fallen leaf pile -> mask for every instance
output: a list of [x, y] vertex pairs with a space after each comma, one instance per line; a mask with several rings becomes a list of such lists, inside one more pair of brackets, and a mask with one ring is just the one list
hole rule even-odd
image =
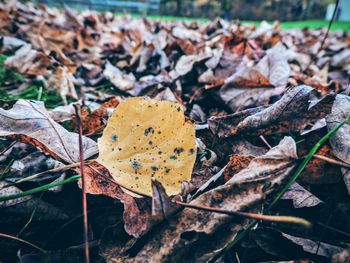
[[[320, 48], [327, 29], [282, 29], [277, 21], [273, 25], [263, 22], [257, 27], [218, 19], [206, 23], [153, 21], [90, 11], [77, 12], [68, 8], [56, 9], [13, 1], [0, 3], [0, 176], [0, 198], [14, 194], [18, 195], [36, 187], [60, 182], [84, 171], [86, 192], [88, 196], [89, 240], [92, 262], [196, 262], [265, 262], [269, 261], [348, 262], [350, 241], [350, 123], [346, 123], [323, 144], [278, 202], [274, 200], [318, 141], [350, 115], [350, 38], [348, 32], [332, 30]], [[0, 232], [18, 237], [45, 249], [40, 252], [30, 245], [1, 238], [1, 262], [84, 262], [80, 179], [78, 184], [58, 185], [46, 191], [0, 202]], [[253, 220], [184, 206], [188, 205], [259, 214], [299, 216], [310, 221], [314, 227], [307, 229], [297, 225], [260, 221], [251, 229]], [[83, 169], [79, 166], [79, 123], [74, 104], [81, 105], [82, 148], [85, 162]]]

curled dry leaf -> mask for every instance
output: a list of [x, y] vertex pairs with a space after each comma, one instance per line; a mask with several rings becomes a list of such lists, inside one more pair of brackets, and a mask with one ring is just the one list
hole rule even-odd
[[152, 183], [153, 196], [152, 197], [152, 216], [155, 221], [161, 221], [167, 218], [168, 218], [180, 208], [179, 206], [174, 203], [170, 197], [166, 194], [165, 189], [162, 185], [161, 183], [156, 180], [155, 179]]
[[78, 96], [75, 89], [75, 85], [77, 81], [74, 76], [72, 71], [71, 73], [67, 67], [61, 66], [57, 68], [56, 74], [52, 75], [51, 76], [46, 85], [48, 89], [53, 89], [57, 91], [61, 96], [65, 104], [67, 104], [67, 95], [76, 99], [78, 99]]
[[[0, 105], [0, 136], [10, 137], [26, 143], [32, 144], [56, 159], [61, 160], [67, 163], [74, 163], [79, 161], [79, 157], [78, 134], [70, 132], [54, 121], [46, 110], [42, 102], [23, 100], [17, 100], [19, 101], [7, 102], [2, 102]], [[97, 144], [91, 139], [83, 137], [83, 142], [84, 156], [86, 159], [98, 153], [98, 149]]]
[[196, 62], [197, 63], [198, 63], [211, 57], [212, 55], [208, 53], [205, 53], [201, 54], [185, 55], [181, 56], [181, 57], [177, 63], [174, 70], [171, 73], [170, 71], [170, 76], [175, 79], [176, 78], [180, 77], [178, 76], [183, 76], [190, 72], [193, 68]]
[[[172, 202], [170, 197], [166, 193], [164, 188], [158, 181], [152, 181], [152, 189], [153, 193], [152, 197], [152, 201], [148, 198], [139, 199], [131, 196], [122, 190], [122, 188], [114, 181], [109, 172], [104, 166], [94, 161], [87, 164], [84, 168], [85, 174], [85, 182], [86, 192], [92, 194], [100, 194], [120, 200], [124, 206], [124, 211], [123, 215], [125, 231], [129, 234], [137, 238], [148, 232], [154, 225], [167, 218], [179, 209], [179, 206]], [[81, 179], [78, 184], [81, 188]]]
[[103, 73], [106, 78], [109, 79], [114, 86], [122, 91], [130, 91], [134, 86], [136, 80], [133, 74], [132, 73], [128, 74], [123, 73], [123, 72], [116, 67], [112, 65], [109, 61], [107, 61], [105, 69]]
[[36, 76], [39, 75], [47, 75], [51, 72], [47, 69], [50, 61], [50, 57], [41, 52], [34, 50], [30, 44], [26, 44], [19, 49], [13, 56], [7, 58], [4, 64], [10, 68], [15, 68], [19, 72], [23, 74]]
[[295, 208], [312, 207], [316, 206], [321, 203], [322, 203], [322, 201], [310, 192], [308, 191], [303, 187], [297, 183], [294, 183], [283, 196], [282, 199], [288, 200], [292, 200]]
[[226, 79], [223, 86], [220, 90], [220, 96], [230, 107], [234, 111], [250, 107], [264, 105], [268, 104], [272, 96], [279, 96], [284, 91], [290, 72], [290, 68], [288, 62], [288, 53], [286, 48], [280, 42], [273, 47], [274, 48], [268, 50], [266, 56], [262, 58], [258, 64], [254, 66], [250, 66], [243, 64], [239, 68], [233, 75]]
[[181, 181], [190, 181], [192, 169], [196, 158], [195, 130], [194, 126], [190, 121], [186, 121], [180, 104], [168, 101], [160, 101], [142, 98], [131, 98], [120, 104], [109, 118], [107, 126], [98, 142], [100, 153], [98, 158], [98, 162], [105, 166], [110, 172], [115, 181], [122, 186], [148, 196], [152, 196], [152, 189], [151, 184], [153, 178], [162, 183], [168, 195], [178, 194], [181, 190]]
[[237, 135], [243, 135], [245, 136], [253, 134], [264, 135], [288, 132], [300, 132], [308, 125], [312, 125], [322, 118], [330, 111], [331, 105], [334, 99], [334, 95], [329, 95], [318, 101], [311, 102], [314, 90], [311, 87], [302, 85], [291, 89], [286, 92], [281, 99], [267, 108], [263, 106], [246, 110], [233, 114], [221, 117], [213, 117], [208, 120], [209, 128], [220, 137], [227, 137]]
[[90, 113], [89, 112], [87, 108], [87, 107], [82, 109], [81, 116], [82, 122], [83, 134], [88, 135], [90, 135], [101, 134], [103, 130], [106, 126], [108, 118], [114, 109], [118, 106], [119, 102], [120, 101], [116, 98], [112, 98], [106, 102], [101, 105], [100, 108], [96, 109]]
[[[124, 260], [124, 262], [176, 262], [184, 259], [188, 262], [208, 261], [223, 249], [247, 223], [247, 220], [236, 219], [224, 214], [218, 214], [200, 210], [195, 210], [186, 208], [169, 220], [167, 224], [161, 226], [149, 236], [144, 246], [139, 250], [135, 256], [131, 256], [127, 259], [121, 256], [113, 258], [113, 260]], [[273, 148], [263, 156], [253, 159], [247, 168], [242, 170], [223, 185], [217, 187], [201, 195], [194, 200], [189, 204], [219, 207], [226, 210], [240, 211], [242, 210], [251, 211], [256, 211], [259, 203], [263, 201], [266, 196], [277, 190], [279, 186], [285, 182], [296, 165], [296, 146], [294, 140], [290, 137], [285, 137], [278, 146]]]
[[[335, 156], [344, 162], [350, 165], [350, 126], [349, 121], [339, 129], [330, 139], [330, 143], [332, 147]], [[331, 112], [326, 118], [328, 130], [331, 130], [350, 115], [350, 97], [342, 94], [338, 94], [335, 99]], [[341, 168], [345, 184], [349, 193], [350, 193], [350, 169]]]
[[195, 30], [191, 30], [184, 27], [176, 26], [178, 27], [174, 27], [172, 31], [172, 35], [180, 39], [184, 40], [188, 40], [196, 42], [200, 42], [202, 39], [202, 34]]

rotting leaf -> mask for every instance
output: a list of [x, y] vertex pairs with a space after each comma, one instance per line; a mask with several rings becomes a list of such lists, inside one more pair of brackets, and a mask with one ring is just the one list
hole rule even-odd
[[115, 181], [122, 186], [140, 193], [151, 196], [152, 194], [151, 181], [155, 179], [162, 183], [168, 195], [178, 194], [181, 190], [181, 181], [190, 181], [192, 169], [196, 158], [195, 130], [194, 126], [190, 121], [186, 121], [180, 104], [168, 101], [160, 101], [142, 98], [131, 98], [120, 104], [109, 119], [107, 126], [98, 142], [100, 153], [98, 158], [98, 162], [105, 166], [110, 172]]
[[[2, 103], [0, 109], [0, 136], [14, 138], [19, 141], [31, 144], [37, 147], [47, 154], [51, 155], [54, 159], [62, 160], [68, 163], [74, 163], [79, 161], [78, 134], [70, 132], [54, 121], [46, 110], [42, 102], [23, 100], [18, 100], [10, 109], [6, 109], [6, 103]], [[83, 137], [83, 143], [84, 155], [85, 159], [97, 154], [98, 150], [97, 145], [93, 140]]]
[[223, 174], [224, 176], [224, 180], [227, 181], [232, 178], [235, 174], [239, 172], [248, 166], [251, 161], [254, 157], [255, 156], [233, 154], [235, 155], [230, 155], [230, 159], [225, 169]]

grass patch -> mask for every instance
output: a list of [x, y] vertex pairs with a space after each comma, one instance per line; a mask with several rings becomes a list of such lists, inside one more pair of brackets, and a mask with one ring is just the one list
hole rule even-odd
[[0, 86], [6, 85], [5, 84], [8, 80], [22, 82], [25, 80], [25, 77], [21, 74], [14, 71], [6, 68], [4, 65], [4, 63], [7, 58], [7, 56], [2, 54], [0, 54]]
[[4, 64], [7, 56], [3, 54], [0, 54], [0, 88], [3, 90], [0, 94], [0, 100], [13, 100], [22, 99], [35, 100], [39, 100], [44, 102], [47, 108], [54, 108], [63, 104], [61, 97], [54, 91], [50, 91], [45, 89], [42, 84], [38, 81], [32, 81], [29, 87], [15, 95], [9, 94], [3, 87], [7, 85], [8, 82], [14, 83], [18, 86], [25, 82], [27, 77], [11, 69], [6, 68]]
[[[299, 28], [299, 29], [308, 28], [312, 29], [321, 28], [319, 27], [327, 28], [329, 23], [329, 21], [321, 20], [306, 20], [304, 21], [295, 21], [281, 22], [281, 25], [283, 29]], [[334, 21], [331, 28], [332, 31], [337, 30], [339, 30], [350, 31], [350, 22], [342, 21]], [[259, 25], [261, 21], [243, 21], [243, 24], [252, 24]], [[272, 22], [270, 21], [270, 23], [274, 23]]]

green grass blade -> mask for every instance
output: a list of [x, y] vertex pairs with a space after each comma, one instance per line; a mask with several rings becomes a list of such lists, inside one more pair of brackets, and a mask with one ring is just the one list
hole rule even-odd
[[0, 179], [1, 181], [8, 172], [9, 172], [14, 161], [13, 158], [6, 166], [4, 170], [0, 173]]
[[80, 179], [80, 175], [76, 175], [62, 181], [57, 182], [53, 182], [42, 186], [25, 191], [17, 194], [2, 196], [0, 196], [0, 202], [4, 201], [11, 200], [19, 198], [30, 195], [36, 193], [48, 190], [49, 189], [57, 186], [62, 185], [69, 183], [78, 181]]
[[[350, 114], [348, 117], [341, 122], [335, 127], [330, 131], [315, 144], [303, 161], [299, 166], [293, 175], [284, 188], [280, 191], [265, 211], [269, 211], [281, 198], [284, 194], [297, 179], [303, 171], [313, 156], [318, 150], [329, 138], [335, 134], [335, 132], [350, 120]], [[254, 227], [258, 221], [254, 220], [255, 221], [251, 222], [245, 230], [238, 234], [236, 238], [230, 243], [226, 246], [225, 251], [228, 251], [242, 239], [246, 236], [250, 229]]]
[[318, 150], [330, 137], [334, 135], [337, 130], [350, 120], [350, 114], [348, 117], [341, 122], [335, 127], [330, 131], [316, 143], [299, 166], [294, 174], [287, 184], [285, 186], [278, 194], [272, 202], [268, 207], [268, 210], [272, 208], [280, 199], [284, 194], [297, 179], [303, 171], [313, 156]]

